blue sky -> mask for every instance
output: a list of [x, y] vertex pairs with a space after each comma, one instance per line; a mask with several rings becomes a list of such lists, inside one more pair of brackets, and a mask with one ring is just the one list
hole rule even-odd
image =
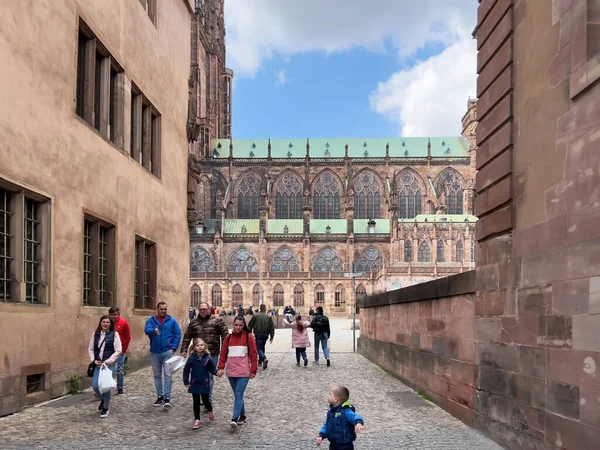
[[[228, 65], [235, 71], [233, 99], [233, 138], [282, 138], [432, 136], [456, 135], [460, 133], [460, 119], [466, 110], [467, 97], [475, 95], [475, 49], [470, 34], [474, 25], [475, 7], [465, 9], [464, 4], [453, 0], [422, 0], [412, 17], [406, 17], [407, 0], [377, 0], [382, 8], [373, 15], [373, 8], [365, 8], [366, 3], [358, 0], [331, 0], [325, 4], [316, 0], [305, 0], [300, 10], [297, 3], [278, 0], [226, 0], [226, 14]], [[343, 20], [339, 18], [342, 4], [345, 8]], [[447, 11], [436, 7], [447, 5]]]

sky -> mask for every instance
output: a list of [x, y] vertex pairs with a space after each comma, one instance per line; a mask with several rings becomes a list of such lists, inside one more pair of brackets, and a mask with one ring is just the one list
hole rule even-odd
[[234, 72], [233, 109], [233, 138], [347, 138], [448, 136], [461, 135], [461, 118], [466, 111], [468, 97], [474, 98], [476, 89], [476, 43], [471, 34], [476, 24], [477, 2], [465, 0], [272, 0], [225, 0], [227, 64]]

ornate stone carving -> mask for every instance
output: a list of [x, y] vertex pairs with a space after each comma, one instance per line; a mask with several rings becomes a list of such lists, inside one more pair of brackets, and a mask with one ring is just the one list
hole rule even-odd
[[201, 158], [194, 154], [190, 154], [188, 158], [188, 182], [187, 186], [188, 202], [187, 208], [188, 224], [191, 227], [195, 226], [198, 219], [198, 215], [196, 201], [197, 190], [200, 183], [201, 171]]

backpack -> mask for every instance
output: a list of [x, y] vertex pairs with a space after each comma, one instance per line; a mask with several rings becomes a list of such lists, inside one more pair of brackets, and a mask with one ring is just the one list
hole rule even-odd
[[326, 331], [328, 327], [328, 318], [323, 315], [315, 315], [313, 321], [314, 322], [312, 327], [314, 332], [318, 333], [322, 333]]

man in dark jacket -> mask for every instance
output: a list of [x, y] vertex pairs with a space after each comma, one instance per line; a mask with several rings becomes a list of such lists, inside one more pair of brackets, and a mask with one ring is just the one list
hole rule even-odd
[[266, 305], [262, 304], [260, 306], [260, 312], [252, 317], [248, 325], [249, 329], [254, 332], [259, 357], [258, 364], [263, 367], [263, 370], [266, 370], [268, 365], [268, 359], [265, 354], [265, 347], [268, 338], [270, 343], [273, 342], [275, 326], [272, 317], [266, 314]]
[[[215, 366], [217, 366], [222, 341], [230, 333], [225, 322], [221, 317], [211, 314], [209, 305], [205, 302], [199, 304], [199, 313], [197, 317], [191, 321], [184, 335], [181, 348], [181, 356], [187, 357], [188, 347], [193, 338], [200, 338], [204, 340], [207, 346], [208, 352]], [[210, 391], [209, 393], [211, 400], [214, 383], [213, 375], [210, 373]]]
[[310, 325], [314, 332], [315, 358], [314, 364], [319, 364], [319, 343], [321, 343], [322, 349], [327, 362], [327, 366], [330, 366], [328, 343], [328, 339], [330, 338], [330, 325], [328, 317], [324, 315], [322, 306], [318, 306]]

